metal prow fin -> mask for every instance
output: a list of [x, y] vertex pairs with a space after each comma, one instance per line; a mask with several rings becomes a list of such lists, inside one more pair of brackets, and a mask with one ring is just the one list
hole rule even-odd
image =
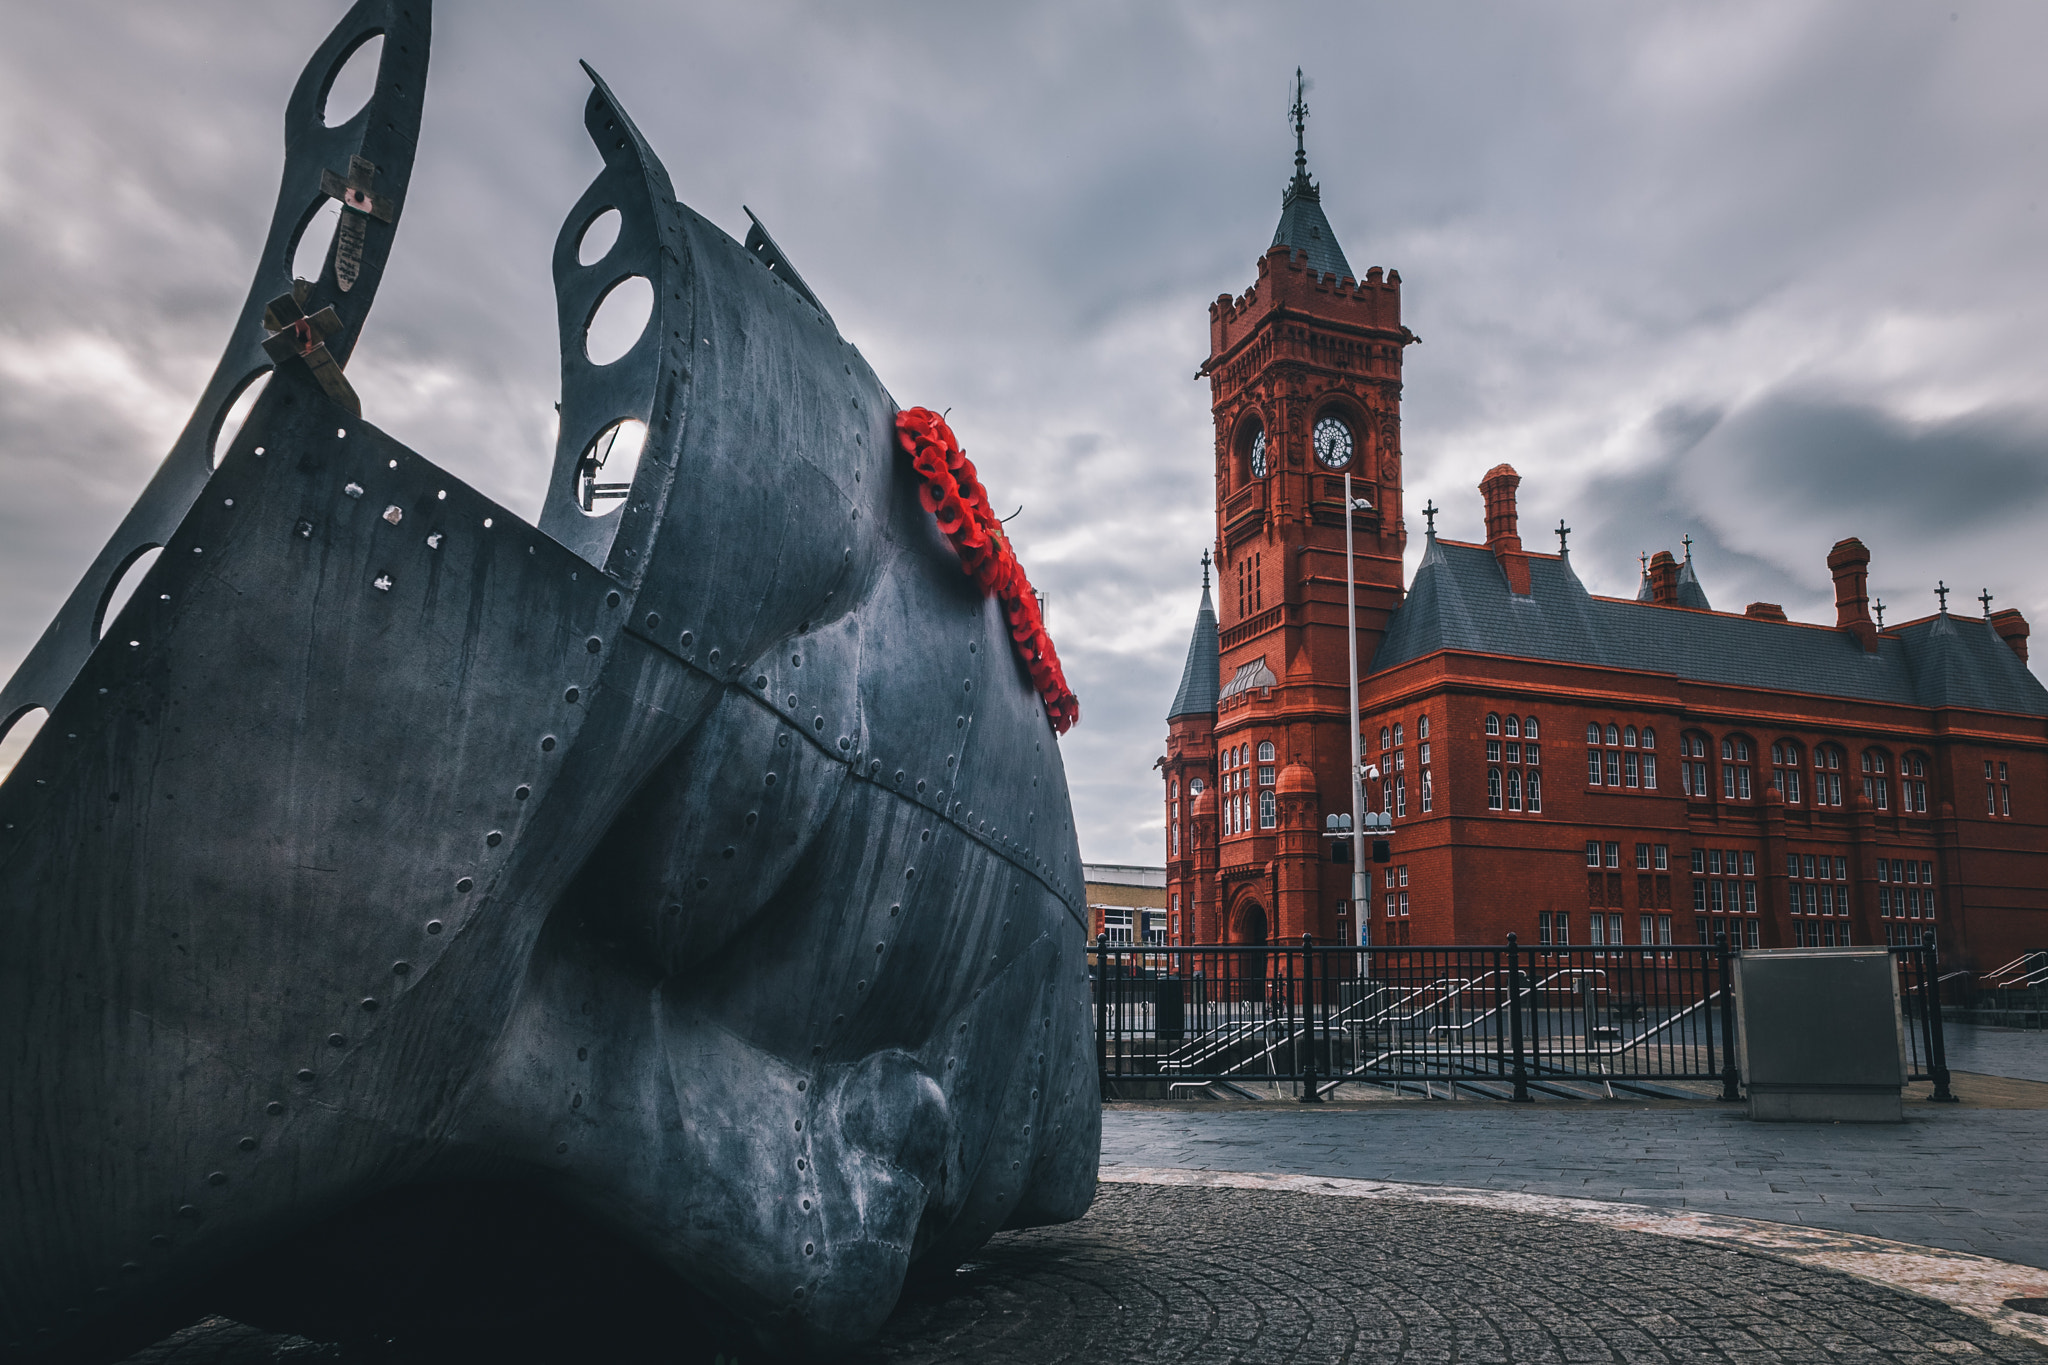
[[[188, 422], [138, 499], [0, 694], [0, 734], [35, 707], [54, 708], [98, 645], [111, 596], [129, 567], [144, 554], [167, 543], [212, 475], [212, 450], [227, 414], [240, 396], [278, 363], [305, 364], [334, 399], [347, 407], [353, 396], [341, 374], [382, 279], [412, 167], [422, 111], [431, 27], [431, 0], [358, 0], [311, 56], [287, 102], [285, 164], [270, 226], [254, 278], [223, 354]], [[334, 78], [357, 49], [378, 36], [384, 39], [373, 93], [363, 109], [335, 127], [324, 123], [324, 106]], [[317, 280], [295, 292], [291, 266], [300, 239], [328, 198], [341, 198], [346, 206]]]
[[[555, 464], [539, 522], [540, 529], [590, 562], [637, 585], [667, 500], [685, 415], [680, 400], [694, 329], [689, 250], [676, 225], [677, 207], [665, 168], [603, 79], [585, 62], [581, 65], [594, 86], [584, 110], [584, 127], [605, 163], [567, 215], [555, 242], [552, 268], [557, 297], [561, 375], [560, 422]], [[653, 299], [646, 326], [624, 354], [601, 365], [588, 358], [589, 327], [612, 290], [636, 276], [649, 282]], [[635, 470], [628, 481], [606, 465], [621, 422], [638, 421], [647, 428]], [[618, 234], [599, 259], [585, 265], [580, 256], [584, 235], [607, 210], [619, 216]]]
[[744, 243], [745, 249], [757, 258], [774, 274], [829, 319], [829, 314], [774, 240], [756, 214], [749, 208], [742, 206], [752, 224]]

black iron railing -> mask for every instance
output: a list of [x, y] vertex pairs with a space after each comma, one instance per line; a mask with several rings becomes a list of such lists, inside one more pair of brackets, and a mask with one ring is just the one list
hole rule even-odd
[[[1106, 1096], [1144, 1085], [1172, 1090], [1285, 1085], [1312, 1103], [1348, 1081], [1455, 1094], [1459, 1086], [1492, 1098], [1527, 1102], [1534, 1092], [1583, 1095], [1588, 1087], [1650, 1095], [1695, 1094], [1739, 1099], [1732, 965], [1738, 951], [1720, 941], [1713, 945], [1523, 946], [1511, 934], [1504, 945], [1356, 947], [1313, 943], [1176, 947], [1111, 945], [1101, 938], [1089, 956], [1096, 1011], [1098, 1065]], [[1932, 944], [1892, 950], [1899, 964], [1911, 1078], [1935, 1080], [1937, 1099], [1949, 1096]]]

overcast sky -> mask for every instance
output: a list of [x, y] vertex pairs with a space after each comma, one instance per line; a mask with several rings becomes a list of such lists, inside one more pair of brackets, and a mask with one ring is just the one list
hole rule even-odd
[[[1198, 558], [1213, 529], [1208, 387], [1190, 378], [1207, 351], [1207, 302], [1252, 281], [1291, 169], [1290, 82], [1297, 63], [1312, 77], [1309, 160], [1350, 263], [1399, 268], [1410, 326], [1403, 436], [1412, 507], [1433, 496], [1448, 536], [1481, 537], [1480, 473], [1502, 459], [1518, 466], [1527, 540], [1567, 518], [1578, 570], [1595, 592], [1633, 594], [1639, 554], [1693, 535], [1701, 580], [1717, 608], [1777, 600], [1797, 619], [1832, 620], [1827, 547], [1859, 534], [1893, 622], [1933, 610], [1936, 579], [2048, 623], [2048, 588], [2034, 555], [2048, 498], [2048, 268], [2042, 204], [2048, 185], [2048, 7], [2037, 3], [1343, 4], [558, 3], [444, 0], [437, 8], [422, 146], [390, 271], [350, 369], [368, 419], [508, 504], [536, 515], [550, 463], [557, 374], [549, 252], [561, 218], [599, 166], [581, 131], [582, 57], [604, 74], [664, 160], [680, 196], [738, 237], [752, 206], [901, 402], [946, 409], [1012, 527], [1084, 711], [1064, 746], [1087, 859], [1160, 862], [1157, 756], [1198, 593]], [[0, 674], [11, 673], [168, 448], [218, 358], [268, 223], [288, 90], [344, 4], [10, 0], [0, 62]]]

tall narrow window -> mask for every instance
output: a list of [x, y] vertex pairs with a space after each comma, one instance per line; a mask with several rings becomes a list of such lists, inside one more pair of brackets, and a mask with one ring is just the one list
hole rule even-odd
[[1527, 809], [1529, 813], [1541, 813], [1541, 774], [1532, 770], [1526, 774], [1526, 789]]
[[1629, 787], [1638, 787], [1640, 783], [1639, 762], [1639, 754], [1632, 752], [1623, 754], [1624, 764], [1624, 784]]
[[1618, 750], [1605, 752], [1606, 785], [1613, 786], [1621, 786], [1620, 769], [1620, 763], [1621, 755]]
[[1259, 793], [1259, 824], [1261, 829], [1274, 829], [1277, 823], [1276, 800], [1275, 793], [1270, 790], [1264, 790]]
[[1404, 775], [1397, 775], [1395, 782], [1395, 816], [1404, 818], [1407, 814], [1407, 796]]
[[1501, 769], [1489, 767], [1487, 780], [1488, 788], [1488, 809], [1493, 810], [1502, 810], [1503, 789]]
[[1506, 787], [1507, 807], [1509, 811], [1520, 811], [1522, 807], [1522, 774], [1519, 769], [1509, 768], [1506, 773]]
[[1597, 749], [1588, 750], [1588, 786], [1601, 786], [1602, 776], [1602, 752]]
[[1432, 773], [1430, 769], [1424, 768], [1421, 774], [1420, 797], [1420, 808], [1423, 813], [1431, 813], [1433, 806], [1433, 792]]
[[1656, 769], [1656, 756], [1646, 753], [1641, 756], [1642, 787], [1647, 790], [1655, 790], [1657, 786]]

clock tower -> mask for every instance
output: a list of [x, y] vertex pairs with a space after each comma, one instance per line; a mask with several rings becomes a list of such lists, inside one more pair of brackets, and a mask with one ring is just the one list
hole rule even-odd
[[[1399, 412], [1403, 350], [1417, 339], [1401, 324], [1399, 275], [1375, 266], [1359, 274], [1348, 264], [1307, 170], [1304, 135], [1307, 113], [1297, 78], [1295, 166], [1272, 243], [1257, 264], [1257, 280], [1239, 296], [1221, 295], [1210, 308], [1211, 352], [1197, 374], [1210, 382], [1215, 440], [1218, 692], [1207, 748], [1213, 755], [1215, 857], [1193, 886], [1173, 887], [1188, 910], [1182, 942], [1275, 941], [1312, 933], [1319, 942], [1357, 941], [1347, 866], [1332, 866], [1320, 831], [1324, 815], [1350, 808], [1346, 598], [1345, 521], [1350, 518], [1354, 551], [1360, 667], [1366, 667], [1402, 594], [1403, 519]], [[1168, 862], [1195, 881], [1194, 849]], [[1186, 716], [1179, 716], [1169, 742], [1193, 740]], [[1359, 507], [1345, 508], [1344, 475], [1348, 470]]]

